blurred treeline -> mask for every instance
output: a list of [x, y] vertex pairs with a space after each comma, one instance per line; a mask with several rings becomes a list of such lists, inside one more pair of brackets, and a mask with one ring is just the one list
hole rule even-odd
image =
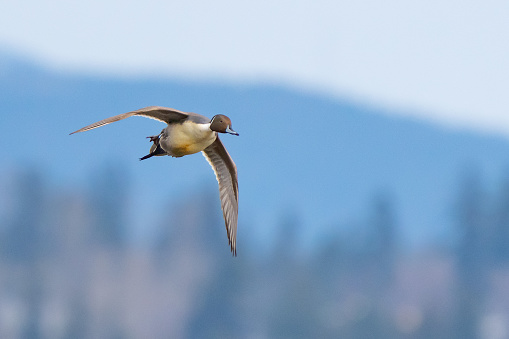
[[216, 192], [198, 192], [180, 200], [168, 196], [168, 209], [160, 212], [156, 233], [149, 245], [140, 245], [125, 226], [130, 206], [129, 178], [119, 167], [107, 166], [91, 176], [90, 185], [85, 191], [70, 187], [50, 187], [44, 174], [38, 170], [20, 169], [5, 174], [0, 193], [0, 338], [364, 338], [508, 338], [509, 332], [509, 176], [490, 189], [483, 184], [482, 176], [473, 170], [460, 176], [450, 206], [444, 206], [457, 226], [450, 238], [425, 248], [412, 249], [402, 243], [401, 230], [412, 225], [399, 225], [397, 206], [389, 192], [373, 194], [373, 200], [366, 203], [366, 212], [352, 225], [340, 225], [310, 248], [303, 245], [302, 239], [307, 232], [297, 212], [283, 211], [280, 222], [272, 231], [269, 251], [257, 251], [258, 244], [242, 235], [251, 224], [239, 224], [238, 258], [230, 256]]

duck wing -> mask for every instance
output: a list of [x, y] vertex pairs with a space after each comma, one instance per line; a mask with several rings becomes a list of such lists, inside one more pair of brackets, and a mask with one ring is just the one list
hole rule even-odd
[[232, 252], [236, 257], [236, 242], [238, 211], [238, 183], [236, 166], [226, 149], [218, 137], [215, 141], [202, 152], [214, 171], [219, 185], [220, 200], [224, 218], [229, 243]]
[[93, 129], [118, 121], [125, 119], [132, 116], [142, 116], [150, 118], [164, 122], [168, 124], [182, 121], [186, 120], [190, 116], [196, 117], [200, 115], [193, 113], [188, 113], [176, 110], [171, 108], [167, 108], [158, 106], [150, 106], [137, 110], [117, 115], [97, 122], [82, 128], [69, 134], [87, 131]]

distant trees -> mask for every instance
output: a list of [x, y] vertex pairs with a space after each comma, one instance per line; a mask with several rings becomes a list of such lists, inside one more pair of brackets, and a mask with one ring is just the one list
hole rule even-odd
[[91, 180], [90, 191], [90, 199], [91, 209], [93, 212], [94, 233], [99, 241], [99, 242], [106, 246], [111, 246], [118, 249], [123, 247], [127, 241], [126, 216], [129, 188], [129, 183], [128, 176], [123, 166], [117, 164], [109, 163], [104, 167], [99, 169], [93, 176]]
[[13, 262], [34, 263], [41, 256], [44, 245], [45, 212], [45, 204], [47, 203], [42, 175], [37, 170], [19, 170], [11, 176], [9, 192], [10, 202], [12, 208], [8, 216], [6, 225], [4, 225], [1, 250], [4, 258]]
[[43, 274], [41, 265], [44, 259], [47, 242], [45, 207], [47, 203], [46, 192], [42, 175], [36, 170], [20, 170], [12, 174], [10, 184], [10, 193], [12, 210], [8, 217], [1, 239], [1, 249], [2, 257], [10, 267], [18, 267], [19, 273], [15, 276], [9, 276], [5, 278], [16, 293], [22, 296], [26, 304], [27, 311], [25, 324], [20, 334], [20, 338], [35, 339], [42, 337], [40, 320], [42, 315], [43, 290]]
[[505, 177], [491, 192], [482, 182], [480, 172], [475, 169], [471, 169], [464, 174], [460, 183], [456, 202], [455, 215], [457, 224], [458, 238], [456, 249], [456, 267], [457, 271], [456, 290], [457, 299], [455, 332], [458, 338], [478, 338], [480, 333], [482, 317], [486, 309], [486, 302], [489, 292], [490, 275], [494, 270], [509, 269], [509, 177]]
[[395, 272], [395, 267], [398, 248], [399, 248], [398, 239], [399, 230], [397, 228], [397, 218], [393, 199], [386, 193], [378, 193], [374, 198], [372, 209], [372, 216], [369, 222], [371, 226], [372, 238], [371, 244], [373, 253], [374, 260], [378, 262], [378, 266], [380, 274], [380, 279], [386, 289], [392, 282], [393, 276]]
[[487, 251], [489, 247], [487, 234], [489, 230], [486, 224], [485, 198], [478, 172], [470, 171], [464, 177], [460, 185], [456, 208], [456, 216], [458, 225], [459, 239], [457, 247], [457, 278], [456, 289], [457, 295], [455, 332], [458, 338], [477, 338], [481, 305], [487, 260]]
[[[78, 335], [80, 331], [85, 331], [84, 314], [87, 313], [84, 289], [87, 277], [85, 263], [75, 261], [87, 255], [83, 251], [90, 250], [92, 244], [113, 248], [124, 246], [126, 238], [125, 206], [127, 199], [127, 182], [125, 174], [117, 167], [109, 167], [97, 175], [92, 186], [88, 207], [84, 196], [77, 198], [71, 194], [65, 199], [66, 193], [56, 193], [48, 186], [46, 177], [39, 170], [18, 168], [9, 174], [5, 184], [7, 192], [3, 192], [8, 199], [8, 204], [1, 214], [4, 223], [0, 230], [0, 263], [3, 269], [0, 290], [0, 300], [8, 290], [11, 296], [7, 300], [19, 304], [24, 313], [19, 314], [21, 326], [17, 337], [31, 339], [47, 337], [48, 329], [43, 320], [49, 316], [45, 310], [48, 306], [49, 291], [54, 288], [54, 284], [62, 283], [58, 278], [69, 284], [61, 288], [60, 298], [70, 294], [72, 305], [62, 305], [77, 311], [76, 305], [80, 305], [80, 316], [69, 316], [70, 323], [68, 330], [72, 332], [74, 338], [83, 337], [84, 332]], [[91, 244], [89, 235], [94, 235], [100, 240]], [[76, 201], [81, 201], [82, 205], [75, 209]], [[50, 300], [57, 303], [62, 300]]]
[[450, 193], [455, 200], [453, 221], [458, 235], [454, 246], [443, 252], [432, 251], [433, 260], [421, 257], [417, 260], [401, 246], [400, 229], [408, 225], [399, 225], [397, 200], [387, 192], [375, 194], [362, 215], [321, 234], [321, 241], [303, 251], [305, 236], [322, 225], [305, 225], [297, 210], [285, 210], [271, 234], [272, 251], [249, 252], [246, 248], [255, 248], [256, 244], [242, 247], [237, 258], [231, 258], [216, 190], [191, 193], [178, 199], [168, 198], [168, 208], [160, 216], [160, 232], [153, 247], [140, 250], [128, 241], [127, 205], [129, 201], [129, 178], [120, 166], [110, 164], [94, 174], [88, 191], [56, 191], [47, 185], [44, 175], [34, 170], [17, 170], [9, 180], [8, 206], [0, 206], [2, 225], [0, 236], [0, 313], [9, 311], [4, 304], [22, 305], [15, 332], [0, 317], [0, 337], [10, 333], [22, 338], [57, 337], [121, 337], [127, 333], [150, 334], [146, 336], [241, 337], [251, 334], [263, 337], [384, 338], [477, 338], [491, 300], [498, 300], [489, 282], [494, 272], [509, 272], [509, 177], [491, 190], [483, 183], [479, 172], [469, 171], [462, 176], [457, 192]]
[[489, 241], [492, 245], [490, 250], [491, 262], [495, 267], [503, 267], [509, 265], [509, 174], [506, 174], [501, 181], [501, 183], [495, 193], [496, 196], [493, 202], [493, 209], [490, 222], [494, 223], [491, 230], [484, 230], [488, 232]]

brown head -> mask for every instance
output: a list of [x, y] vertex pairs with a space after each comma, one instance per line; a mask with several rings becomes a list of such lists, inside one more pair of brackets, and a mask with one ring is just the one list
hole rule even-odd
[[210, 128], [212, 130], [221, 133], [227, 133], [235, 135], [240, 135], [232, 129], [232, 124], [230, 118], [224, 115], [220, 114], [218, 114], [213, 117], [211, 121]]

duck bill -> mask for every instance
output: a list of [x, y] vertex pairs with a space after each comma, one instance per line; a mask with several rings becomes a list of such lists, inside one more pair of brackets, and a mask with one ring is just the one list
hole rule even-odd
[[239, 134], [229, 127], [227, 127], [225, 131], [227, 133], [234, 135], [239, 136]]

